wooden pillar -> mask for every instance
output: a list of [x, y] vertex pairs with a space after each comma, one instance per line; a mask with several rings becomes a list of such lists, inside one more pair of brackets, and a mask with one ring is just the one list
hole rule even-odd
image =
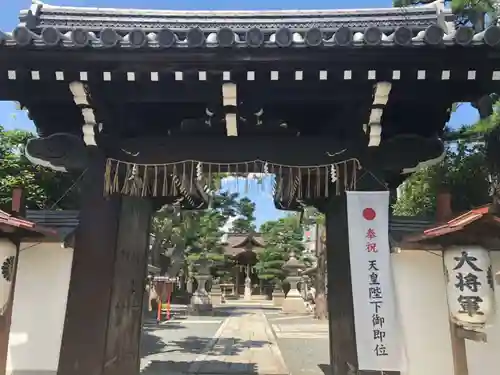
[[137, 198], [104, 197], [103, 193], [105, 159], [100, 155], [95, 154], [91, 158], [92, 162], [82, 180], [80, 222], [76, 233], [74, 254], [58, 371], [58, 375], [136, 375], [139, 371], [139, 351], [142, 301], [145, 288], [151, 207], [148, 201]]
[[357, 368], [357, 360], [353, 305], [349, 251], [347, 218], [346, 197], [343, 193], [340, 197], [331, 198], [328, 203], [325, 215], [328, 282], [328, 294], [327, 298], [329, 322], [330, 346], [330, 359], [332, 375], [350, 375], [350, 366]]
[[[377, 374], [381, 372], [369, 371], [359, 371], [356, 344], [350, 262], [346, 194], [342, 193], [337, 197], [334, 191], [322, 209], [325, 213], [327, 262], [328, 294], [327, 300], [328, 306], [330, 344], [330, 359], [332, 375], [362, 375]], [[381, 184], [382, 178], [375, 179], [370, 175], [366, 175], [363, 179], [358, 182], [357, 190], [372, 191], [385, 190]], [[384, 375], [399, 375], [399, 372], [385, 371]]]

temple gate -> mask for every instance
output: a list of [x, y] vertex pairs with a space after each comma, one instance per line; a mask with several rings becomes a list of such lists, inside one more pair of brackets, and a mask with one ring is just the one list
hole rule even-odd
[[26, 153], [33, 163], [82, 175], [81, 223], [75, 238], [75, 252], [58, 373], [62, 375], [137, 375], [141, 303], [144, 286], [150, 215], [155, 206], [178, 201], [184, 209], [208, 208], [207, 190], [214, 189], [212, 175], [224, 172], [276, 174], [276, 183], [271, 187], [277, 208], [294, 210], [312, 204], [326, 214], [331, 360], [334, 374], [345, 375], [357, 368], [346, 212], [345, 190], [393, 190], [418, 167], [440, 161], [445, 152], [440, 138], [454, 102], [477, 101], [497, 89], [500, 78], [496, 48], [500, 43], [500, 28], [494, 25], [478, 33], [468, 27], [455, 27], [441, 0], [426, 6], [348, 11], [146, 11], [52, 6], [36, 1], [31, 8], [20, 13], [20, 25], [12, 32], [0, 32], [0, 99], [19, 101], [36, 124], [40, 137], [29, 142]]

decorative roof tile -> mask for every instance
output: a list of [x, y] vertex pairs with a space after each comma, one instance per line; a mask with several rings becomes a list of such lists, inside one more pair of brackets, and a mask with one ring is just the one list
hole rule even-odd
[[432, 45], [486, 45], [495, 46], [500, 45], [500, 30], [496, 25], [476, 34], [471, 28], [462, 27], [456, 30], [450, 26], [451, 12], [443, 7], [443, 0], [439, 0], [427, 5], [401, 8], [389, 8], [346, 10], [214, 11], [186, 11], [119, 9], [52, 6], [35, 1], [31, 9], [20, 12], [20, 25], [12, 32], [0, 32], [0, 45], [23, 47], [61, 47], [72, 48], [79, 47], [108, 48], [143, 48], [156, 49], [165, 48], [234, 47], [348, 47], [379, 46], [388, 47], [401, 46], [406, 47]]
[[194, 28], [216, 31], [221, 28], [228, 27], [237, 30], [244, 30], [254, 27], [265, 29], [277, 29], [283, 27], [294, 29], [306, 29], [317, 27], [327, 30], [334, 30], [344, 26], [363, 29], [369, 26], [376, 26], [384, 28], [393, 28], [404, 25], [423, 29], [432, 24], [443, 24], [451, 14], [449, 10], [445, 9], [443, 0], [439, 0], [424, 6], [396, 8], [355, 9], [347, 10], [273, 10], [239, 11], [164, 10], [128, 9], [55, 6], [45, 4], [40, 1], [33, 1], [33, 6], [28, 10], [22, 11], [19, 18], [22, 24], [32, 29], [54, 26], [62, 30], [68, 30], [81, 27], [96, 31], [105, 28], [128, 30], [137, 28], [151, 30], [166, 28], [181, 30], [188, 30]]
[[105, 28], [99, 31], [89, 31], [80, 27], [64, 33], [54, 27], [47, 27], [39, 31], [33, 31], [24, 26], [19, 26], [12, 32], [0, 32], [0, 44], [7, 47], [64, 48], [70, 49], [79, 48], [112, 49], [120, 48], [127, 49], [149, 49], [153, 50], [175, 48], [229, 48], [268, 48], [327, 47], [331, 48], [348, 47], [386, 47], [457, 46], [466, 46], [487, 45], [493, 47], [500, 45], [500, 27], [492, 26], [481, 32], [475, 33], [471, 28], [461, 27], [446, 34], [441, 26], [431, 25], [418, 32], [407, 26], [401, 26], [390, 32], [385, 32], [379, 27], [369, 27], [362, 31], [356, 31], [348, 27], [342, 27], [333, 32], [326, 32], [318, 27], [299, 31], [286, 28], [282, 28], [268, 32], [255, 28], [236, 30], [221, 28], [216, 32], [194, 28], [187, 31], [178, 31], [167, 29], [153, 31], [138, 29], [127, 32], [119, 29]]

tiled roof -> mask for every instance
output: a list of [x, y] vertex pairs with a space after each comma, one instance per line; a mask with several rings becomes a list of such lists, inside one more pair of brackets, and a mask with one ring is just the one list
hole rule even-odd
[[79, 211], [75, 210], [27, 210], [26, 215], [29, 220], [41, 226], [45, 227], [52, 228], [60, 240], [70, 241], [70, 238], [77, 228], [79, 221]]
[[249, 234], [231, 233], [227, 235], [227, 240], [225, 241], [224, 254], [228, 256], [232, 256], [235, 257], [239, 255], [248, 251], [247, 246], [248, 242], [251, 242], [251, 247], [250, 247], [253, 252], [258, 252], [262, 251], [265, 245], [263, 239], [261, 235], [257, 233]]
[[262, 29], [277, 29], [283, 27], [306, 30], [313, 27], [317, 27], [327, 30], [335, 30], [343, 26], [347, 26], [356, 29], [364, 29], [370, 26], [375, 26], [387, 29], [392, 29], [403, 25], [413, 27], [421, 30], [432, 24], [442, 24], [451, 14], [449, 10], [445, 9], [443, 0], [439, 0], [424, 6], [397, 8], [388, 8], [337, 10], [252, 10], [246, 11], [158, 10], [103, 8], [56, 6], [45, 4], [40, 1], [33, 1], [33, 6], [28, 10], [22, 11], [20, 15], [20, 21], [31, 29], [40, 29], [47, 26], [54, 26], [63, 31], [68, 31], [75, 28], [84, 28], [96, 31], [106, 28], [111, 28], [119, 30], [130, 30], [134, 29], [155, 30], [165, 28], [179, 30], [187, 30], [194, 28], [216, 31], [221, 28], [226, 27], [237, 30], [243, 30], [255, 27]]
[[143, 48], [149, 49], [199, 47], [323, 47], [401, 46], [406, 47], [432, 45], [480, 45], [485, 44], [493, 46], [500, 44], [500, 28], [494, 26], [483, 32], [476, 33], [470, 28], [462, 27], [456, 30], [448, 20], [452, 14], [443, 7], [441, 0], [428, 5], [415, 7], [348, 10], [282, 11], [165, 11], [67, 7], [51, 6], [36, 2], [32, 9], [21, 13], [19, 26], [12, 32], [0, 32], [0, 45], [23, 47], [44, 47]]
[[19, 26], [12, 32], [0, 32], [0, 45], [11, 47], [66, 48], [70, 49], [88, 47], [103, 49], [115, 48], [136, 49], [150, 49], [218, 47], [248, 48], [257, 47], [273, 48], [304, 47], [386, 47], [449, 46], [468, 46], [483, 45], [496, 46], [500, 44], [500, 27], [494, 26], [476, 34], [470, 27], [461, 27], [446, 34], [441, 26], [431, 25], [424, 30], [417, 32], [407, 26], [402, 26], [393, 31], [385, 32], [380, 28], [372, 26], [360, 31], [347, 27], [342, 27], [333, 32], [326, 32], [319, 28], [313, 28], [306, 30], [295, 30], [287, 28], [276, 29], [268, 33], [256, 28], [244, 30], [233, 30], [229, 28], [222, 28], [217, 31], [207, 31], [196, 27], [184, 32], [167, 29], [152, 31], [137, 29], [127, 32], [118, 29], [106, 28], [99, 31], [89, 31], [85, 29], [74, 29], [63, 34], [56, 27], [47, 27], [39, 32], [34, 32], [23, 26]]
[[15, 217], [8, 213], [4, 211], [0, 210], [0, 226], [5, 227], [9, 227], [14, 229], [14, 231], [19, 231], [29, 236], [33, 235], [42, 237], [45, 236], [53, 236], [57, 234], [57, 232], [50, 228], [44, 227], [26, 219], [20, 218]]
[[229, 233], [226, 241], [227, 245], [236, 248], [240, 248], [245, 247], [248, 242], [251, 242], [253, 247], [264, 247], [264, 240], [262, 236], [258, 233]]
[[77, 210], [27, 210], [26, 215], [28, 219], [40, 225], [41, 225], [53, 228], [76, 228], [79, 222], [79, 211]]
[[460, 231], [469, 225], [479, 220], [488, 220], [493, 223], [494, 223], [500, 227], [500, 218], [491, 212], [491, 205], [488, 205], [471, 210], [456, 217], [443, 224], [429, 228], [423, 231], [419, 231], [412, 236], [405, 238], [406, 242], [415, 242], [429, 240]]

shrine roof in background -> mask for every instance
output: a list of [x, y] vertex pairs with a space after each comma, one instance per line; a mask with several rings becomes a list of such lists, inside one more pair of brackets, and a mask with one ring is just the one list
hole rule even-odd
[[255, 252], [259, 252], [265, 247], [265, 243], [263, 237], [258, 233], [229, 233], [225, 242], [224, 254], [231, 256], [237, 256], [244, 252], [250, 251]]

